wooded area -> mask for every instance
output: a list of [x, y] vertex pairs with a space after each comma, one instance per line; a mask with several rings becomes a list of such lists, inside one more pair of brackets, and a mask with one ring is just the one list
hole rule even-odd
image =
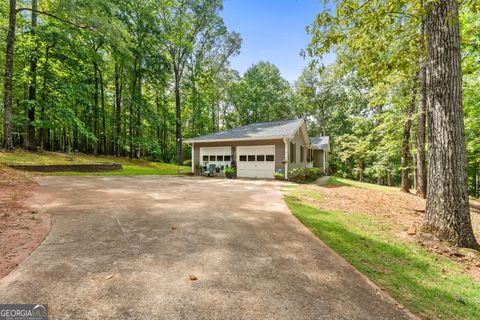
[[[350, 0], [337, 1], [335, 12], [323, 11], [307, 29], [313, 40], [302, 54], [313, 62], [293, 85], [283, 79], [277, 67], [269, 62], [258, 62], [242, 75], [230, 67], [229, 59], [241, 51], [241, 35], [227, 28], [221, 17], [222, 0], [125, 0], [75, 1], [39, 0], [21, 1], [11, 0], [0, 3], [2, 44], [0, 56], [3, 79], [3, 145], [6, 150], [19, 146], [36, 151], [48, 150], [149, 158], [156, 161], [181, 163], [190, 157], [190, 149], [183, 146], [183, 139], [254, 122], [303, 117], [307, 122], [311, 135], [330, 135], [332, 143], [331, 171], [342, 176], [380, 184], [401, 186], [404, 191], [412, 190], [421, 196], [431, 195], [427, 212], [430, 228], [441, 229], [429, 208], [462, 218], [456, 219], [463, 231], [468, 228], [468, 194], [479, 198], [480, 124], [480, 5], [475, 1], [464, 1], [458, 9], [457, 1], [443, 0], [436, 1]], [[326, 67], [319, 63], [323, 54], [336, 53], [336, 62]], [[474, 246], [474, 240], [447, 233], [446, 237], [468, 246]], [[452, 199], [440, 206], [441, 199]]]

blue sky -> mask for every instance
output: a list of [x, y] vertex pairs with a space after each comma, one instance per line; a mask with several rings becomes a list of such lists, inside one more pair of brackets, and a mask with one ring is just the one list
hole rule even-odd
[[[310, 36], [305, 32], [305, 27], [313, 22], [316, 14], [323, 10], [323, 1], [319, 0], [224, 0], [224, 9], [222, 15], [229, 30], [240, 32], [243, 40], [240, 55], [231, 58], [231, 67], [237, 70], [242, 74], [253, 64], [261, 60], [269, 61], [278, 67], [283, 77], [292, 82], [296, 80], [301, 73], [302, 69], [308, 65], [308, 60], [304, 60], [299, 54], [301, 49], [306, 48], [310, 40]], [[324, 57], [323, 63], [327, 64], [334, 61], [334, 55], [329, 55]]]

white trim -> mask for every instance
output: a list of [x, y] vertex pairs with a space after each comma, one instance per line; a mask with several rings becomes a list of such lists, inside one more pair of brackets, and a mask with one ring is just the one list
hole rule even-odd
[[323, 161], [324, 159], [323, 164], [323, 169], [325, 173], [326, 169], [326, 151], [324, 148], [323, 153], [324, 158]]
[[194, 143], [193, 142], [191, 147], [192, 149], [191, 153], [192, 152], [191, 160], [192, 172], [194, 175], [195, 173], [195, 166], [194, 155], [195, 151], [194, 147]]
[[285, 163], [284, 170], [285, 168], [284, 177], [286, 181], [288, 178], [288, 167], [289, 155], [289, 151], [290, 139], [284, 138], [285, 148], [285, 157], [284, 159]]
[[192, 143], [203, 143], [224, 142], [240, 141], [259, 140], [274, 140], [283, 139], [288, 137], [290, 136], [267, 136], [265, 137], [254, 137], [240, 138], [222, 139], [202, 140], [186, 140], [183, 142], [188, 144]]

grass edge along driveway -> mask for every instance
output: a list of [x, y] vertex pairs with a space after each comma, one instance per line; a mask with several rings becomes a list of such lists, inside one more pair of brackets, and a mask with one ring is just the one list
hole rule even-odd
[[[286, 189], [285, 201], [293, 214], [320, 239], [367, 277], [415, 314], [426, 319], [480, 319], [480, 283], [465, 275], [458, 264], [444, 257], [429, 252], [417, 244], [400, 239], [389, 231], [388, 222], [378, 217], [360, 213], [347, 213], [339, 211], [326, 211], [295, 196], [294, 189]], [[319, 198], [321, 194], [316, 193], [311, 196]], [[352, 187], [363, 187], [357, 182]]]

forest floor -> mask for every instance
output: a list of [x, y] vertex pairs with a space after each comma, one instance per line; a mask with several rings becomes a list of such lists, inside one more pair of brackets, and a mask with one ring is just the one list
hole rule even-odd
[[[286, 195], [285, 199], [293, 214], [317, 236], [359, 270], [411, 311], [425, 319], [480, 319], [480, 254], [472, 250], [457, 248], [421, 232], [421, 224], [425, 208], [425, 200], [411, 194], [402, 193], [396, 188], [381, 186], [332, 177], [325, 186], [309, 185], [301, 185], [291, 188], [285, 188]], [[480, 240], [480, 202], [473, 200], [471, 214], [476, 236]]]
[[0, 279], [5, 276], [19, 264], [24, 259], [44, 240], [50, 229], [51, 224], [50, 215], [44, 212], [37, 210], [29, 209], [25, 201], [29, 198], [38, 186], [31, 174], [21, 172], [16, 170], [10, 169], [0, 164], [0, 258]]
[[155, 162], [151, 162], [143, 159], [132, 159], [123, 157], [103, 156], [96, 156], [78, 153], [79, 154], [70, 154], [55, 152], [51, 152], [33, 153], [19, 149], [14, 152], [6, 153], [0, 151], [0, 164], [43, 164], [47, 165], [56, 164], [77, 164], [100, 163], [118, 163], [122, 164], [123, 169], [119, 171], [95, 172], [68, 172], [36, 173], [41, 175], [96, 176], [111, 176], [134, 175], [169, 175], [186, 174], [192, 171], [190, 166], [180, 166], [173, 164]]

